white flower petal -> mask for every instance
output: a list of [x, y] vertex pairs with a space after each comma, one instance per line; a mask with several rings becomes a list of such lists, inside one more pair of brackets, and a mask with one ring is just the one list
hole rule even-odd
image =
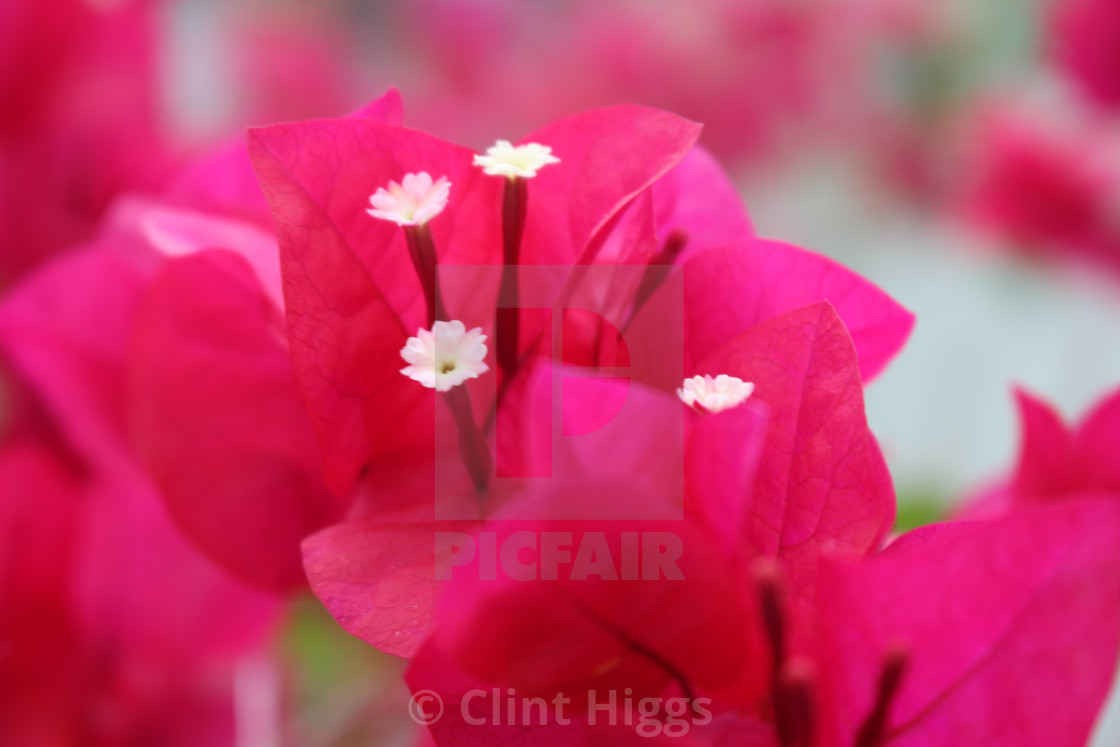
[[678, 396], [684, 404], [700, 412], [715, 413], [737, 406], [750, 397], [754, 390], [754, 383], [746, 382], [736, 377], [721, 374], [713, 378], [711, 375], [699, 375], [685, 380], [677, 391]]
[[390, 182], [387, 188], [379, 188], [370, 198], [370, 203], [373, 209], [367, 211], [371, 216], [405, 226], [423, 225], [438, 215], [448, 205], [450, 184], [444, 176], [433, 182], [432, 178], [426, 171], [416, 174], [410, 173], [405, 175], [400, 183]]
[[473, 164], [482, 168], [487, 175], [528, 178], [536, 176], [538, 171], [545, 166], [560, 162], [560, 159], [552, 155], [550, 147], [537, 143], [530, 143], [514, 146], [507, 140], [498, 140], [495, 145], [488, 149], [484, 155], [475, 155]]
[[409, 338], [401, 352], [401, 356], [409, 366], [401, 369], [401, 373], [426, 387], [445, 392], [489, 371], [489, 367], [483, 362], [487, 354], [486, 337], [480, 328], [474, 328], [468, 331], [462, 321], [435, 321], [431, 330], [419, 329], [416, 337]]

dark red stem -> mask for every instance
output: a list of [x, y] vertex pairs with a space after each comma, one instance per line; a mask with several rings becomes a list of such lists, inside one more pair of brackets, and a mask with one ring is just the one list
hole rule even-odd
[[863, 723], [856, 736], [855, 747], [882, 747], [886, 742], [886, 732], [889, 716], [890, 707], [896, 696], [908, 666], [909, 656], [905, 649], [898, 647], [890, 649], [885, 657], [878, 685], [877, 695], [874, 707]]
[[426, 225], [405, 226], [405, 234], [410, 256], [425, 296], [429, 329], [437, 320], [450, 321], [440, 290], [437, 271], [437, 254], [431, 233]]
[[460, 454], [477, 491], [481, 494], [488, 488], [492, 470], [492, 459], [488, 445], [474, 417], [468, 392], [465, 386], [457, 386], [445, 393], [445, 399], [455, 419], [458, 429]]
[[784, 606], [784, 588], [779, 568], [773, 560], [763, 559], [755, 565], [754, 572], [762, 619], [772, 654], [772, 685], [771, 700], [779, 743], [783, 747], [811, 747], [813, 741], [814, 697], [814, 675], [811, 663], [788, 657], [787, 646], [787, 624]]
[[511, 177], [506, 180], [504, 192], [502, 215], [503, 264], [496, 315], [497, 361], [506, 382], [510, 381], [516, 372], [519, 360], [520, 320], [520, 306], [518, 269], [527, 210], [528, 194], [527, 180], [519, 177]]
[[773, 698], [776, 726], [781, 747], [811, 747], [813, 742], [814, 708], [813, 698], [814, 688], [813, 671], [807, 664], [803, 665], [794, 658], [784, 663], [775, 681]]
[[783, 588], [779, 571], [772, 561], [766, 560], [758, 563], [755, 567], [755, 579], [760, 601], [760, 609], [772, 655], [772, 673], [776, 681], [785, 659], [785, 630], [784, 613], [782, 607]]

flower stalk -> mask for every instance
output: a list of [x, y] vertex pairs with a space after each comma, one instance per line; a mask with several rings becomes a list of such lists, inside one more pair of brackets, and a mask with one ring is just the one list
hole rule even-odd
[[890, 649], [885, 657], [878, 685], [877, 695], [874, 707], [861, 726], [856, 738], [855, 747], [883, 747], [887, 739], [886, 729], [891, 705], [897, 694], [909, 663], [908, 653], [901, 646]]
[[772, 655], [771, 685], [771, 701], [780, 747], [811, 747], [813, 737], [815, 676], [811, 663], [787, 655], [787, 621], [783, 602], [785, 593], [779, 569], [773, 561], [763, 560], [755, 566], [755, 581], [760, 604], [760, 612]]
[[404, 227], [409, 254], [422, 287], [426, 303], [428, 326], [432, 326], [435, 321], [448, 321], [449, 317], [439, 285], [437, 267], [438, 263], [437, 254], [431, 232], [426, 224]]
[[515, 374], [519, 360], [520, 320], [520, 298], [518, 280], [518, 271], [528, 203], [528, 181], [520, 176], [506, 177], [502, 215], [503, 265], [496, 316], [497, 361], [505, 381], [510, 381]]
[[478, 494], [484, 494], [488, 488], [492, 471], [492, 457], [486, 440], [473, 414], [467, 387], [458, 386], [444, 393], [445, 400], [454, 417], [458, 430], [460, 455]]

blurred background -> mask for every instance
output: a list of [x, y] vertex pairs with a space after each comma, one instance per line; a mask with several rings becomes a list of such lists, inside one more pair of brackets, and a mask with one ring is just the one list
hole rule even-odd
[[[1120, 0], [480, 0], [1, 0], [0, 5], [0, 290], [92, 236], [121, 198], [157, 194], [170, 177], [210, 149], [242, 139], [244, 127], [291, 119], [345, 115], [395, 84], [404, 96], [407, 125], [477, 148], [520, 135], [564, 114], [599, 105], [630, 101], [668, 109], [706, 125], [701, 142], [717, 155], [740, 187], [760, 233], [832, 256], [871, 279], [918, 315], [917, 328], [902, 355], [868, 391], [869, 416], [897, 481], [901, 528], [927, 522], [1007, 469], [1018, 447], [1011, 388], [1018, 383], [1054, 402], [1071, 419], [1120, 382]], [[346, 637], [312, 600], [286, 611], [274, 664], [247, 667], [237, 674], [261, 714], [282, 710], [285, 739], [307, 745], [413, 743], [398, 663]], [[248, 744], [277, 744], [265, 716]], [[1102, 728], [1101, 745], [1120, 738], [1116, 715]]]

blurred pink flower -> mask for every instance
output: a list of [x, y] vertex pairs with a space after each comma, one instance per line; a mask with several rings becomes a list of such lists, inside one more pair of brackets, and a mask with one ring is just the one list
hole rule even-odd
[[1106, 155], [1115, 151], [1117, 136], [1101, 123], [1090, 119], [1065, 118], [1042, 124], [1037, 117], [1013, 107], [1003, 106], [986, 110], [979, 119], [978, 141], [962, 177], [960, 200], [966, 216], [978, 226], [1013, 244], [1015, 249], [1060, 258], [1082, 258], [1115, 269], [1120, 268], [1120, 213], [1115, 195], [1120, 187], [1120, 161]]
[[153, 189], [168, 173], [174, 157], [158, 121], [155, 54], [156, 19], [154, 2], [102, 4], [71, 0], [13, 0], [0, 11], [0, 222], [5, 226], [0, 253], [0, 285], [4, 285], [41, 260], [71, 244], [88, 239], [111, 200], [123, 191]]
[[[0, 722], [0, 739], [5, 745], [86, 744], [95, 745], [232, 743], [246, 714], [235, 684], [238, 668], [265, 655], [281, 608], [274, 599], [228, 578], [188, 544], [171, 521], [156, 490], [141, 473], [112, 458], [113, 444], [104, 442], [105, 450], [87, 439], [109, 435], [92, 420], [99, 405], [77, 391], [63, 392], [56, 382], [36, 381], [30, 357], [12, 349], [12, 338], [5, 334], [0, 346], [20, 372], [4, 383], [16, 407], [0, 437], [0, 479], [6, 490], [0, 505]], [[78, 366], [57, 378], [92, 374], [99, 351], [91, 344], [69, 359]], [[98, 321], [112, 322], [110, 312]]]
[[[254, 182], [244, 146], [221, 150], [193, 165], [157, 199], [120, 201], [96, 241], [54, 261], [12, 289], [0, 306], [0, 344], [25, 376], [63, 411], [59, 426], [121, 471], [146, 470], [158, 485], [176, 522], [205, 553], [249, 582], [278, 590], [305, 584], [298, 544], [307, 534], [341, 517], [349, 496], [333, 496], [322, 483], [317, 443], [295, 388], [287, 350], [278, 252], [266, 206]], [[393, 92], [361, 113], [392, 118], [400, 103]]]
[[1054, 55], [1059, 63], [1091, 99], [1102, 105], [1114, 109], [1120, 106], [1120, 4], [1114, 0], [1055, 0], [1051, 9], [1049, 41]]
[[560, 5], [516, 3], [509, 0], [453, 3], [425, 0], [401, 6], [390, 17], [426, 68], [411, 90], [416, 121], [426, 129], [478, 145], [499, 125], [528, 129], [572, 111], [624, 101], [665, 109], [706, 124], [702, 143], [735, 167], [748, 157], [755, 172], [763, 162], [794, 152], [808, 142], [870, 142], [886, 111], [896, 106], [877, 83], [879, 54], [889, 46], [912, 43], [932, 22], [933, 10], [904, 0], [811, 1], [796, 3], [768, 0], [740, 3], [723, 0], [655, 0], [644, 2], [581, 0]]
[[254, 8], [252, 3], [232, 3], [231, 16], [215, 26], [226, 35], [234, 101], [230, 129], [243, 127], [245, 123], [265, 123], [325, 116], [351, 108], [362, 100], [356, 80], [360, 68], [347, 44], [348, 19], [336, 16], [339, 12], [325, 4], [304, 3]]

